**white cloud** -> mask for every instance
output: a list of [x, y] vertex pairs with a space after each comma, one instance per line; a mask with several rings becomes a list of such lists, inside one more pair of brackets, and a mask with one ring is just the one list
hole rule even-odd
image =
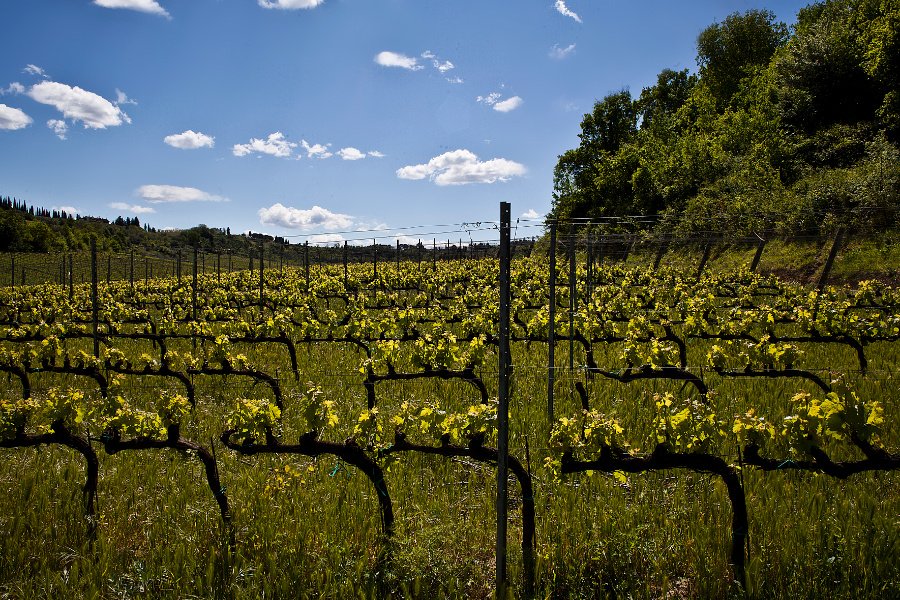
[[129, 98], [124, 92], [116, 88], [117, 99], [115, 103], [117, 105], [127, 104], [136, 105], [139, 103], [134, 100]]
[[32, 123], [32, 119], [20, 109], [8, 106], [4, 104], [0, 104], [0, 130], [17, 130], [25, 128]]
[[494, 92], [486, 96], [477, 96], [476, 99], [477, 102], [492, 106], [498, 102], [502, 96], [499, 92]]
[[580, 24], [583, 20], [575, 13], [569, 9], [566, 5], [565, 0], [555, 0], [555, 9], [561, 14], [574, 20]]
[[316, 229], [345, 229], [353, 225], [353, 218], [348, 215], [333, 212], [316, 205], [309, 209], [301, 209], [283, 206], [280, 202], [266, 208], [260, 208], [258, 214], [262, 225], [274, 225], [286, 228], [307, 230]]
[[214, 148], [215, 138], [205, 134], [191, 130], [187, 130], [179, 134], [172, 134], [165, 137], [164, 142], [173, 147], [181, 149], [197, 149], [207, 147]]
[[178, 202], [205, 201], [226, 201], [227, 199], [220, 196], [214, 195], [194, 187], [185, 187], [169, 185], [144, 185], [136, 190], [136, 194], [140, 197], [149, 202], [155, 203]]
[[81, 212], [76, 207], [70, 206], [53, 206], [52, 209], [53, 210], [63, 211], [71, 215], [78, 214]]
[[556, 44], [550, 49], [549, 54], [550, 58], [561, 60], [569, 56], [574, 53], [576, 46], [575, 42], [563, 48]]
[[61, 140], [67, 140], [68, 125], [64, 120], [52, 119], [47, 121], [47, 127]]
[[259, 6], [269, 9], [282, 9], [286, 10], [307, 9], [314, 8], [324, 3], [324, 0], [258, 0]]
[[85, 128], [102, 129], [113, 126], [118, 126], [124, 123], [131, 123], [131, 119], [119, 108], [101, 96], [78, 87], [72, 87], [58, 82], [44, 81], [31, 87], [27, 95], [37, 102], [53, 106], [62, 113], [63, 117], [82, 122]]
[[367, 155], [356, 148], [352, 147], [346, 147], [338, 151], [338, 155], [344, 160], [349, 160], [351, 161], [364, 159]]
[[500, 112], [509, 112], [518, 108], [523, 104], [523, 100], [518, 96], [514, 96], [505, 100], [498, 102], [493, 105], [493, 110]]
[[308, 158], [314, 158], [325, 159], [330, 158], [334, 154], [328, 151], [329, 144], [324, 145], [320, 144], [310, 144], [305, 140], [301, 140], [301, 145], [306, 152]]
[[402, 54], [389, 51], [381, 51], [374, 59], [377, 64], [387, 67], [397, 67], [415, 71], [420, 70], [424, 67], [418, 63], [418, 60], [414, 57], [410, 57]]
[[458, 149], [432, 158], [428, 163], [424, 164], [406, 166], [396, 171], [397, 177], [403, 179], [414, 180], [429, 179], [439, 186], [450, 185], [462, 185], [472, 183], [493, 183], [499, 181], [505, 181], [512, 177], [525, 175], [526, 171], [524, 166], [516, 162], [501, 158], [497, 158], [481, 162], [476, 155], [467, 149]]
[[498, 92], [494, 92], [486, 96], [479, 96], [475, 98], [477, 102], [493, 107], [493, 109], [499, 112], [509, 112], [516, 109], [523, 104], [523, 100], [518, 96], [514, 96], [502, 101], [501, 100], [502, 95]]
[[446, 81], [453, 84], [460, 84], [465, 83], [463, 79], [459, 77], [454, 77], [450, 78], [446, 78]]
[[162, 16], [167, 18], [171, 18], [168, 12], [155, 0], [94, 0], [94, 4], [105, 8], [122, 9], [127, 9]]
[[543, 216], [533, 209], [529, 209], [519, 217], [523, 219], [533, 220], [539, 219]]
[[377, 150], [373, 150], [375, 151], [369, 151], [367, 154], [372, 157], [377, 158], [382, 158], [386, 155], [381, 152]]
[[251, 138], [250, 142], [246, 144], [235, 144], [233, 147], [233, 154], [240, 157], [253, 153], [265, 154], [277, 157], [285, 158], [289, 157], [297, 144], [286, 140], [283, 133], [279, 132], [274, 132], [269, 135], [266, 140]]
[[442, 62], [435, 60], [433, 64], [436, 69], [442, 73], [446, 73], [446, 72], [455, 68], [454, 64], [448, 60]]
[[0, 90], [0, 95], [4, 95], [11, 94], [16, 95], [21, 94], [25, 92], [25, 87], [21, 83], [17, 82], [12, 82], [6, 89]]
[[47, 78], [48, 76], [44, 70], [40, 67], [33, 64], [28, 64], [23, 70], [23, 72], [28, 74], [37, 76]]
[[109, 204], [110, 208], [135, 214], [144, 214], [155, 213], [155, 208], [139, 205], [134, 205], [121, 202], [114, 202]]

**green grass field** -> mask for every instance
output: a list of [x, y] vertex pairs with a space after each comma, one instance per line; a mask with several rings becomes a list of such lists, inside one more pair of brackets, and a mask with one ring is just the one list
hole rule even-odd
[[[231, 532], [224, 526], [197, 459], [168, 450], [137, 450], [108, 455], [95, 443], [101, 465], [95, 534], [85, 516], [81, 490], [86, 474], [81, 456], [57, 445], [0, 451], [0, 598], [489, 598], [494, 593], [495, 471], [489, 463], [407, 453], [391, 464], [385, 478], [396, 516], [395, 536], [383, 541], [375, 490], [363, 474], [331, 456], [243, 456], [222, 446], [219, 439], [236, 398], [268, 394], [263, 386], [236, 376], [197, 376], [197, 407], [182, 427], [182, 435], [215, 450], [218, 466], [233, 512]], [[736, 586], [728, 559], [730, 510], [724, 486], [712, 475], [676, 470], [621, 476], [599, 473], [560, 476], [548, 467], [547, 344], [514, 343], [510, 449], [534, 476], [536, 515], [536, 596], [552, 598], [775, 598], [890, 598], [900, 596], [900, 485], [897, 472], [870, 472], [842, 479], [791, 469], [767, 473], [747, 467], [742, 474], [750, 521], [746, 591]], [[285, 396], [283, 440], [294, 440], [307, 429], [293, 399], [301, 397], [307, 381], [314, 381], [335, 404], [339, 422], [327, 439], [344, 441], [367, 402], [358, 350], [347, 343], [299, 344], [299, 381], [294, 380], [285, 348], [271, 344], [241, 344], [248, 361], [278, 376]], [[556, 416], [572, 416], [582, 410], [574, 383], [585, 383], [592, 408], [618, 417], [635, 451], [649, 451], [655, 443], [653, 394], [686, 395], [682, 381], [651, 380], [622, 383], [563, 368], [556, 377]], [[840, 345], [803, 344], [803, 367], [843, 372], [861, 397], [878, 399], [884, 407], [883, 445], [895, 453], [900, 444], [900, 395], [897, 378], [900, 355], [896, 341], [867, 345], [868, 374], [860, 375], [854, 354]], [[815, 392], [815, 385], [795, 378], [749, 379], [725, 377], [704, 372], [715, 413], [730, 417], [752, 408], [777, 422], [790, 413], [789, 398], [799, 391]], [[387, 424], [405, 400], [425, 399], [461, 411], [479, 400], [472, 387], [460, 381], [388, 381], [378, 384], [379, 419]], [[510, 480], [509, 566], [514, 596], [522, 595], [521, 492]], [[164, 391], [178, 391], [177, 382], [163, 378], [127, 377], [121, 389], [134, 405], [149, 408]], [[34, 380], [36, 397], [56, 385], [91, 385], [74, 376], [45, 374]], [[497, 394], [497, 357], [492, 351], [477, 371], [493, 398]], [[599, 365], [620, 364], [621, 343], [594, 347]], [[154, 352], [151, 342], [120, 340], [115, 346], [131, 356]], [[687, 364], [701, 366], [712, 342], [691, 341]], [[3, 377], [0, 389], [9, 397], [22, 393], [15, 378]], [[738, 456], [734, 442], [726, 441], [717, 451], [731, 460]], [[568, 366], [568, 342], [557, 347], [557, 366]], [[169, 350], [191, 351], [189, 340], [172, 340]], [[69, 341], [69, 350], [90, 350], [90, 340]], [[853, 452], [835, 444], [835, 457], [850, 458]], [[584, 363], [583, 351], [576, 345], [575, 365]]]

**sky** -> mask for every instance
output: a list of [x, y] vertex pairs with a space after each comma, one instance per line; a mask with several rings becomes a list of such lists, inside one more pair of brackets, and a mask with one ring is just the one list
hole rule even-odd
[[627, 88], [636, 97], [664, 68], [697, 70], [695, 39], [704, 28], [732, 13], [763, 7], [790, 25], [805, 1], [768, 0], [768, 4], [743, 0], [301, 0], [4, 0], [0, 6], [5, 41], [0, 56], [0, 196], [15, 196], [31, 205], [106, 218], [136, 217], [156, 228], [188, 228], [198, 224], [285, 236], [295, 242], [326, 243], [398, 236], [404, 244], [449, 225], [497, 221], [500, 201], [511, 202], [514, 221], [537, 224], [552, 204], [552, 171], [560, 154], [577, 145], [580, 121], [604, 95]]

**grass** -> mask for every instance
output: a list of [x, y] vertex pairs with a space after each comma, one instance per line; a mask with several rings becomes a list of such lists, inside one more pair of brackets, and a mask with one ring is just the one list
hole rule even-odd
[[[492, 595], [494, 571], [494, 470], [477, 462], [407, 454], [392, 466], [386, 477], [398, 522], [389, 562], [385, 562], [375, 491], [363, 475], [329, 457], [239, 456], [218, 444], [227, 409], [237, 396], [269, 393], [240, 378], [197, 377], [198, 407], [183, 435], [216, 449], [220, 472], [233, 509], [234, 549], [230, 545], [198, 460], [165, 450], [126, 451], [109, 457], [101, 451], [98, 534], [90, 537], [80, 501], [85, 469], [75, 453], [59, 448], [0, 450], [0, 564], [0, 598], [368, 598], [389, 595], [399, 598], [488, 598]], [[724, 486], [710, 475], [673, 471], [630, 476], [624, 481], [599, 473], [556, 478], [546, 467], [546, 345], [515, 344], [510, 448], [530, 468], [535, 479], [538, 596], [550, 598], [741, 598], [731, 579], [728, 561], [730, 510]], [[843, 482], [825, 476], [788, 471], [765, 474], [748, 468], [743, 475], [750, 519], [747, 597], [759, 598], [891, 598], [900, 595], [900, 482], [897, 473], [862, 474]], [[354, 415], [366, 405], [356, 350], [342, 344], [318, 344], [297, 348], [302, 380], [294, 382], [284, 348], [262, 344], [240, 348], [255, 363], [278, 369], [288, 399], [309, 379], [318, 382], [339, 404], [341, 427], [333, 439], [347, 437]], [[592, 407], [619, 416], [633, 444], [646, 450], [652, 446], [652, 394], [682, 389], [676, 382], [648, 381], [621, 384], [599, 377], [588, 382]], [[790, 395], [813, 386], [798, 380], [741, 380], [706, 374], [719, 414], [733, 415], [751, 406], [776, 420], [787, 414]], [[899, 359], [895, 344], [881, 343], [867, 347], [871, 375], [855, 376], [861, 394], [885, 404], [885, 444], [892, 449], [900, 447], [900, 393], [895, 381]], [[458, 382], [425, 381], [379, 384], [379, 402], [385, 419], [407, 398], [427, 398], [462, 407], [476, 399], [471, 388]], [[855, 371], [855, 356], [839, 346], [808, 345], [802, 365]], [[584, 379], [583, 373], [563, 371], [557, 379], [556, 415], [574, 415], [581, 409], [573, 384]], [[511, 484], [510, 579], [521, 581], [519, 492]], [[125, 392], [147, 406], [165, 389], [178, 389], [165, 381], [128, 378]], [[616, 366], [620, 347], [597, 348], [598, 363]], [[288, 442], [302, 431], [289, 402], [285, 415]], [[77, 378], [49, 375], [38, 380], [36, 392]], [[480, 373], [496, 396], [496, 366], [489, 361]], [[699, 364], [707, 349], [701, 342], [690, 344], [689, 364]], [[146, 344], [121, 342], [129, 355], [149, 351]], [[568, 365], [567, 342], [557, 348], [558, 365]], [[2, 393], [18, 394], [17, 383], [3, 378]]]

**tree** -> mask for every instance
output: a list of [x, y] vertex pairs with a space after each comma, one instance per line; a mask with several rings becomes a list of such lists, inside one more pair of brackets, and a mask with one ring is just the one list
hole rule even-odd
[[738, 89], [740, 82], [753, 68], [766, 66], [777, 49], [789, 39], [789, 30], [784, 23], [776, 21], [773, 12], [765, 10], [751, 10], [744, 13], [732, 13], [721, 23], [714, 23], [699, 34], [697, 41], [697, 62], [700, 68], [700, 76], [704, 84], [708, 86], [720, 108], [727, 106], [732, 97]]
[[561, 155], [554, 170], [554, 206], [552, 213], [555, 218], [576, 218], [590, 215], [623, 214], [618, 207], [608, 205], [609, 198], [603, 196], [594, 182], [598, 174], [596, 165], [606, 157], [616, 154], [624, 144], [633, 138], [637, 130], [637, 107], [629, 91], [623, 90], [608, 95], [596, 103], [592, 112], [584, 115], [581, 125], [580, 146]]

